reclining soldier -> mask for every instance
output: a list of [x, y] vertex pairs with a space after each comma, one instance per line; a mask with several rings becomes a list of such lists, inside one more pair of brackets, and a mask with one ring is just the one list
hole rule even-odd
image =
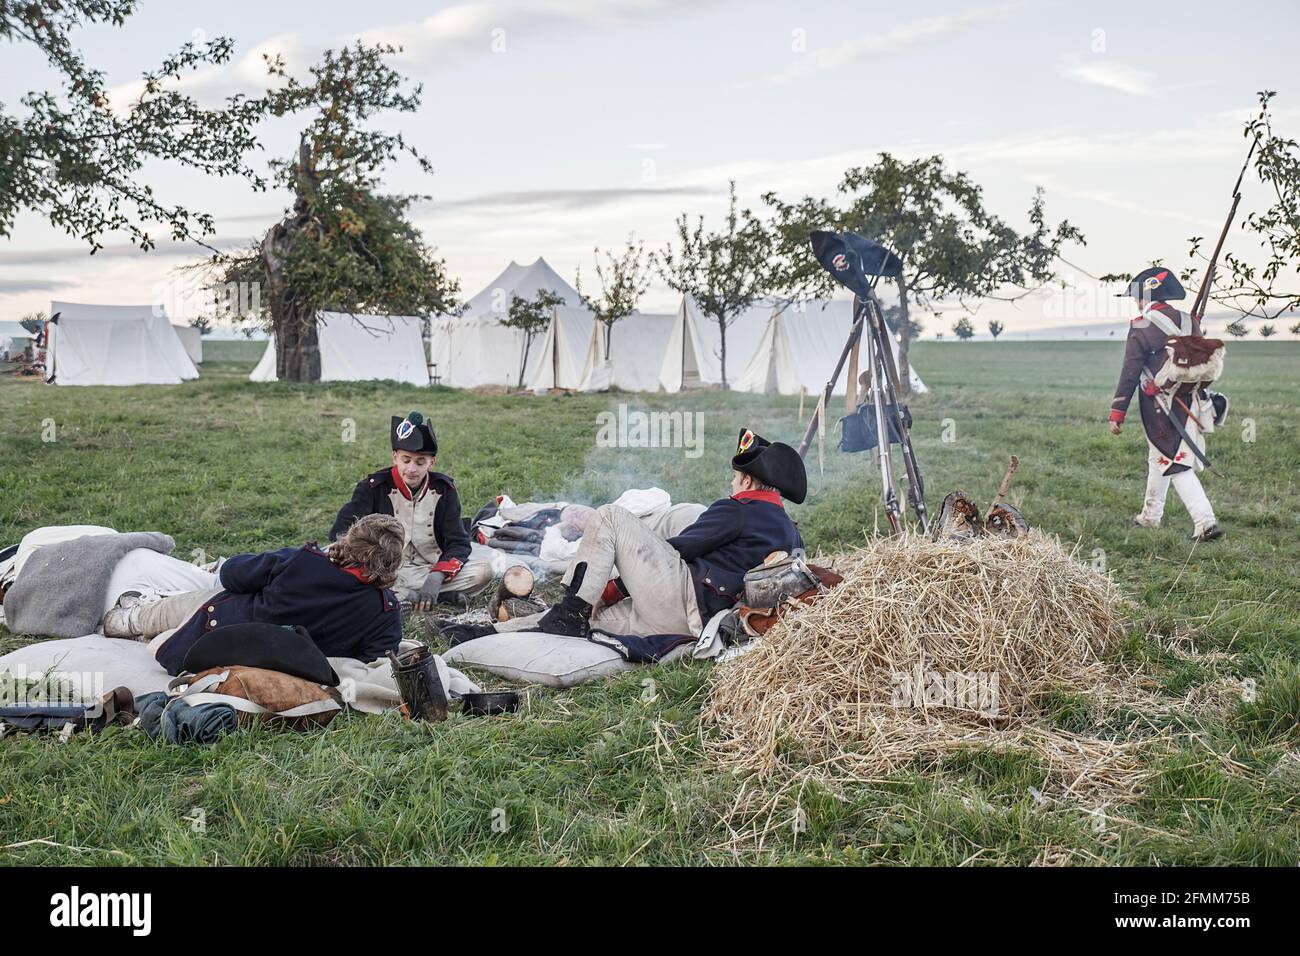
[[333, 542], [359, 518], [369, 514], [394, 515], [408, 532], [402, 564], [393, 590], [416, 611], [430, 611], [437, 601], [464, 606], [466, 598], [483, 590], [494, 578], [489, 562], [471, 560], [471, 542], [461, 518], [461, 506], [454, 482], [448, 475], [433, 471], [439, 444], [431, 427], [419, 412], [411, 412], [405, 419], [393, 416], [390, 425], [392, 465], [363, 478], [356, 486], [351, 500], [340, 509], [329, 536]]
[[220, 626], [255, 622], [304, 627], [326, 656], [351, 657], [368, 663], [398, 649], [402, 636], [399, 601], [390, 588], [400, 565], [405, 533], [394, 517], [375, 515], [359, 520], [326, 552], [312, 544], [269, 552], [233, 556], [222, 563], [219, 573], [220, 587], [182, 593], [151, 600], [128, 594], [103, 616], [102, 625], [104, 636], [152, 641], [154, 656], [171, 675], [182, 671], [186, 654], [203, 634]]
[[707, 620], [720, 610], [730, 609], [743, 594], [745, 573], [761, 564], [774, 551], [790, 552], [803, 546], [800, 534], [780, 503], [783, 497], [800, 504], [806, 498], [806, 475], [802, 459], [790, 445], [769, 442], [747, 429], [742, 430], [733, 460], [732, 496], [714, 502], [684, 531], [665, 540], [627, 510], [612, 504], [596, 509], [564, 578], [567, 594], [550, 611], [489, 626], [454, 625], [442, 631], [454, 643], [496, 632], [532, 630], [584, 638], [592, 628], [612, 634], [701, 634]]

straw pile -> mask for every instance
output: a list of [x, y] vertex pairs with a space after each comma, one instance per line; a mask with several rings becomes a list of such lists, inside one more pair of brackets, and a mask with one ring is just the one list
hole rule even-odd
[[1092, 695], [1111, 701], [1141, 694], [1131, 675], [1121, 674], [1103, 660], [1126, 632], [1127, 609], [1116, 587], [1104, 576], [1073, 559], [1054, 538], [1033, 532], [1021, 538], [934, 542], [917, 536], [889, 539], [827, 561], [846, 579], [813, 605], [790, 613], [751, 651], [716, 668], [703, 718], [717, 729], [709, 744], [724, 764], [736, 770], [768, 775], [811, 777], [830, 782], [873, 779], [919, 764], [933, 763], [961, 748], [1027, 748], [1038, 753], [1051, 779], [1070, 792], [1131, 785], [1138, 766], [1132, 744], [1065, 733], [1039, 720], [1053, 693]]

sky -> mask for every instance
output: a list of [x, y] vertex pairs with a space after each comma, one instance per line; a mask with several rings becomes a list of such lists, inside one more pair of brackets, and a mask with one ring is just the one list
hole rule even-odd
[[[265, 87], [260, 54], [279, 51], [292, 71], [303, 69], [323, 50], [362, 39], [403, 45], [395, 64], [424, 91], [420, 112], [380, 117], [382, 128], [400, 131], [434, 163], [431, 177], [407, 161], [388, 170], [386, 189], [432, 196], [414, 209], [414, 218], [470, 298], [513, 260], [527, 264], [542, 255], [564, 278], [593, 280], [594, 249], [619, 248], [632, 235], [653, 250], [671, 239], [682, 212], [719, 224], [733, 178], [743, 204], [758, 208], [760, 193], [830, 196], [846, 168], [869, 163], [883, 150], [908, 159], [938, 153], [983, 186], [988, 207], [1011, 225], [1022, 226], [1035, 187], [1043, 187], [1050, 219], [1067, 218], [1086, 235], [1086, 246], [1066, 249], [1068, 290], [982, 305], [974, 322], [1002, 319], [1010, 335], [1036, 329], [1114, 328], [1132, 309], [1087, 276], [1138, 270], [1158, 259], [1179, 270], [1188, 263], [1188, 236], [1217, 236], [1246, 150], [1241, 125], [1255, 112], [1256, 90], [1277, 89], [1275, 129], [1300, 137], [1300, 92], [1293, 77], [1300, 8], [1293, 0], [1236, 3], [992, 2], [840, 3], [560, 0], [463, 4], [294, 2], [144, 3], [122, 28], [92, 27], [74, 35], [89, 62], [107, 74], [114, 102], [127, 102], [141, 73], [188, 40], [230, 35], [237, 43], [231, 63], [185, 78], [184, 85], [204, 103]], [[168, 244], [142, 254], [118, 235], [96, 255], [34, 213], [24, 213], [0, 248], [0, 320], [47, 308], [52, 299], [120, 304], [183, 301], [185, 280], [174, 269], [199, 257], [192, 247]], [[215, 214], [218, 247], [243, 245], [279, 218], [287, 196], [152, 163], [143, 174], [161, 197]], [[11, 44], [0, 50], [0, 104], [13, 113], [23, 92], [50, 87], [54, 77], [33, 49]], [[285, 121], [264, 129], [265, 157], [291, 153], [297, 132]], [[643, 300], [642, 311], [674, 311], [677, 296], [657, 282]], [[1261, 186], [1247, 180], [1242, 210], [1267, 202]], [[1249, 256], [1253, 245], [1235, 231], [1228, 247]], [[950, 315], [927, 322], [927, 336], [950, 325]]]

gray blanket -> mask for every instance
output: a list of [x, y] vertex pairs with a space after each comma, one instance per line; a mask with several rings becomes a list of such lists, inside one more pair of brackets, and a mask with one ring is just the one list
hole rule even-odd
[[11, 632], [61, 638], [79, 637], [96, 631], [102, 618], [111, 576], [119, 560], [132, 550], [146, 548], [170, 555], [176, 544], [170, 536], [156, 532], [134, 532], [105, 535], [90, 535], [42, 547], [32, 553], [4, 600], [5, 623]]

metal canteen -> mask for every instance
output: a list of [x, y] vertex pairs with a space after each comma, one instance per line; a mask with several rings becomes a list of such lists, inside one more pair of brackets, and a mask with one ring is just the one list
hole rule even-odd
[[784, 601], [793, 599], [810, 589], [821, 587], [820, 579], [808, 568], [803, 551], [797, 549], [785, 557], [765, 564], [746, 573], [744, 581], [745, 605], [755, 608], [776, 608]]

